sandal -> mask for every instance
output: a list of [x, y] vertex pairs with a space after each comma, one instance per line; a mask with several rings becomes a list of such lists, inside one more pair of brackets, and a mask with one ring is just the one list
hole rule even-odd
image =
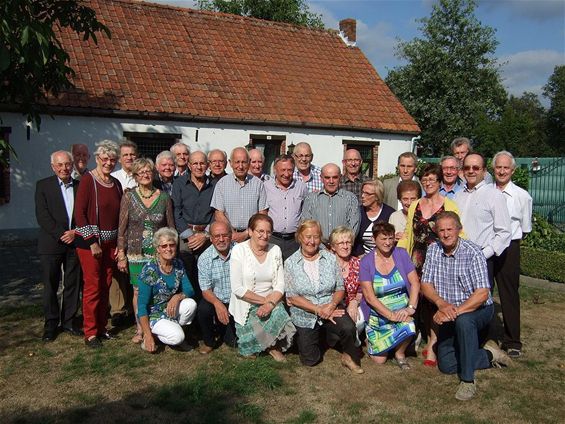
[[131, 341], [135, 344], [139, 344], [143, 342], [143, 337], [142, 333], [136, 332], [134, 336], [132, 337]]
[[411, 369], [411, 367], [408, 362], [406, 358], [395, 358], [397, 364], [399, 368], [403, 371], [407, 371]]
[[433, 368], [437, 367], [437, 361], [435, 360], [425, 359], [423, 362], [423, 364], [424, 366]]

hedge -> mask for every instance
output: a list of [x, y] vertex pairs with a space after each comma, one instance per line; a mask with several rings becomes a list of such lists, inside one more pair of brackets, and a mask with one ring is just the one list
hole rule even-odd
[[527, 276], [544, 279], [554, 282], [565, 283], [565, 253], [545, 250], [522, 246], [521, 249], [521, 261], [520, 266], [522, 274]]

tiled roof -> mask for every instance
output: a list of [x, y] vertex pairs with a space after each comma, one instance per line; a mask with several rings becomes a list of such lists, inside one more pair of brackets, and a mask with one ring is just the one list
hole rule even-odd
[[417, 124], [392, 93], [360, 50], [346, 45], [335, 31], [313, 30], [292, 25], [222, 14], [128, 0], [92, 0], [88, 4], [97, 11], [99, 20], [109, 27], [113, 37], [98, 36], [98, 45], [84, 41], [76, 34], [66, 31], [62, 34], [62, 43], [71, 56], [71, 65], [77, 74], [74, 80], [76, 88], [48, 101], [49, 105], [101, 113], [129, 113], [169, 119], [188, 119], [277, 124], [297, 126], [327, 127], [411, 133], [420, 132]]

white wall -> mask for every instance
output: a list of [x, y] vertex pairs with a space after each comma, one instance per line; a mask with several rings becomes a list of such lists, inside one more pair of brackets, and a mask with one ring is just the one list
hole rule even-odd
[[[86, 143], [92, 153], [96, 143], [104, 139], [119, 141], [123, 138], [123, 131], [140, 132], [182, 133], [182, 141], [189, 145], [190, 149], [208, 151], [214, 148], [220, 148], [228, 152], [235, 147], [247, 145], [251, 134], [285, 135], [287, 145], [304, 141], [312, 146], [315, 164], [320, 165], [331, 162], [341, 165], [343, 140], [379, 142], [379, 174], [393, 172], [399, 154], [411, 148], [410, 136], [406, 136], [380, 133], [362, 133], [350, 131], [339, 131], [276, 127], [258, 127], [230, 124], [209, 124], [169, 122], [160, 122], [156, 124], [146, 120], [134, 120], [64, 116], [49, 117], [44, 115], [40, 133], [35, 129], [31, 130], [30, 141], [26, 137], [26, 126], [24, 117], [18, 114], [2, 113], [2, 126], [11, 127], [10, 141], [17, 153], [19, 159], [12, 159], [11, 186], [11, 198], [10, 203], [0, 206], [0, 230], [37, 228], [34, 211], [34, 193], [36, 181], [52, 174], [49, 162], [49, 153], [58, 150], [69, 150], [71, 143]], [[89, 168], [95, 165], [92, 157]], [[198, 143], [196, 139], [196, 129], [198, 129]]]

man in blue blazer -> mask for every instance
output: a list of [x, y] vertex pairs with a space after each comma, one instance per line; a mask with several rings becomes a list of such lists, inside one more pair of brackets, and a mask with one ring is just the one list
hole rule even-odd
[[[51, 166], [55, 174], [36, 183], [35, 202], [36, 218], [40, 228], [38, 243], [38, 252], [42, 269], [42, 278], [44, 285], [43, 301], [45, 322], [42, 340], [46, 342], [53, 341], [57, 336], [60, 323], [62, 331], [74, 336], [79, 336], [83, 333], [72, 324], [78, 309], [81, 284], [81, 271], [74, 244], [74, 226], [73, 213], [74, 201], [79, 182], [70, 177], [73, 169], [73, 162], [71, 153], [64, 151], [56, 151], [51, 156]], [[63, 285], [62, 302], [60, 306], [57, 294], [60, 280]]]

